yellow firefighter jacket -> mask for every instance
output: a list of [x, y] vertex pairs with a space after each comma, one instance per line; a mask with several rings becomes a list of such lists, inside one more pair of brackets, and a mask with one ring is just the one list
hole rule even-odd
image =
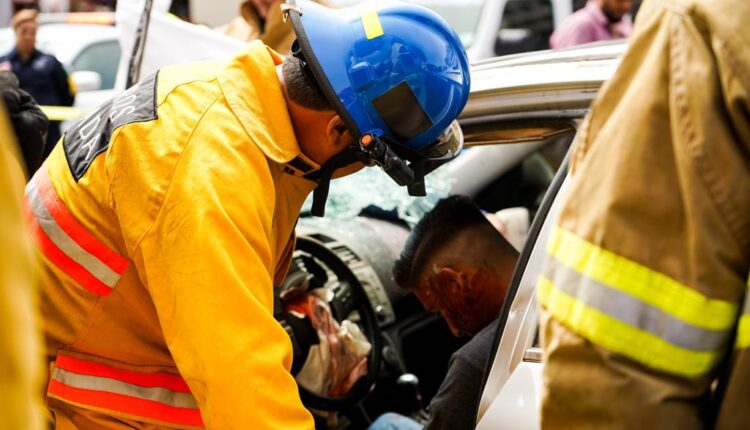
[[[542, 419], [542, 428], [609, 429], [666, 428], [687, 430], [708, 428], [727, 429], [750, 428], [750, 307], [747, 282], [750, 265], [750, 98], [750, 3], [745, 0], [663, 0], [643, 3], [630, 44], [614, 77], [603, 88], [577, 138], [573, 160], [571, 188], [548, 245], [546, 267], [538, 285], [538, 297], [544, 309], [542, 329], [546, 357]], [[721, 382], [712, 393], [712, 382], [719, 376]]]
[[286, 333], [273, 317], [272, 284], [285, 274], [293, 246], [293, 230], [301, 205], [315, 184], [297, 175], [318, 168], [299, 151], [275, 69], [281, 58], [257, 41], [230, 62], [183, 65], [166, 68], [116, 97], [70, 130], [25, 190], [33, 229], [44, 264], [42, 302], [50, 370], [48, 400], [59, 429], [129, 428], [312, 429], [312, 417], [302, 405], [290, 370], [292, 345]]
[[17, 429], [40, 430], [44, 427], [44, 409], [41, 393], [43, 374], [43, 357], [36, 298], [37, 293], [32, 244], [25, 227], [22, 205], [23, 200], [24, 172], [20, 156], [16, 150], [12, 127], [7, 119], [4, 108], [0, 107], [0, 243], [2, 247], [0, 251], [0, 368], [2, 372], [0, 379], [0, 429]]

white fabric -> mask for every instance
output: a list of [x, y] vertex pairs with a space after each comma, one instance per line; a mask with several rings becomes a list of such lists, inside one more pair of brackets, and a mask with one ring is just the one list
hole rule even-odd
[[[169, 0], [162, 1], [156, 0], [152, 12], [140, 74], [141, 78], [147, 77], [163, 67], [174, 64], [197, 61], [229, 59], [238, 53], [247, 43], [201, 26], [195, 25], [181, 20], [166, 13], [169, 6]], [[134, 0], [120, 0], [118, 4], [115, 17], [122, 53], [117, 79], [116, 88], [124, 89], [128, 66], [133, 48], [136, 32], [143, 8], [143, 2]]]
[[530, 217], [528, 209], [521, 207], [502, 209], [494, 214], [487, 214], [487, 218], [493, 225], [517, 251], [521, 252], [528, 234], [530, 225]]

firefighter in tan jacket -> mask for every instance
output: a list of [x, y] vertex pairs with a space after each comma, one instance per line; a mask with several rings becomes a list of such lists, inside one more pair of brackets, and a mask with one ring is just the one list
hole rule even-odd
[[579, 134], [571, 165], [572, 185], [548, 245], [546, 266], [537, 288], [542, 307], [545, 356], [542, 426], [546, 429], [603, 429], [669, 428], [678, 429], [750, 429], [750, 309], [747, 280], [750, 267], [750, 32], [750, 3], [745, 0], [664, 0], [643, 2], [629, 48], [613, 78], [603, 88]]
[[[373, 7], [366, 14], [342, 14], [299, 0], [290, 14], [302, 48], [287, 62], [258, 40], [229, 62], [181, 65], [166, 68], [115, 97], [70, 130], [26, 188], [29, 219], [44, 266], [41, 302], [50, 372], [47, 396], [57, 429], [207, 428], [220, 429], [313, 429], [312, 417], [302, 404], [291, 371], [292, 344], [286, 332], [274, 318], [272, 286], [282, 284], [294, 245], [294, 227], [304, 199], [314, 189], [323, 202], [331, 174], [356, 162], [379, 162], [358, 144], [360, 134], [412, 147], [412, 161], [429, 160], [423, 149], [443, 160], [451, 158], [442, 149], [442, 138], [468, 98], [468, 63], [458, 37], [420, 8], [404, 21], [397, 6]], [[385, 97], [401, 92], [411, 76], [420, 76], [420, 82], [451, 82], [450, 86], [430, 89], [443, 94], [434, 101], [421, 97], [423, 88], [415, 88], [410, 113], [424, 108], [435, 122], [420, 131], [430, 144], [418, 148], [388, 129], [375, 136], [372, 125], [346, 110], [370, 103], [377, 94], [363, 92], [336, 73], [346, 60], [341, 54], [328, 58], [318, 55], [329, 30], [353, 26], [362, 28], [361, 33], [339, 36], [322, 51], [349, 50], [356, 44], [365, 54], [397, 42], [420, 54], [441, 41], [449, 67], [442, 69], [423, 56], [414, 64], [390, 64], [392, 75], [356, 81], [369, 90], [402, 83], [396, 90], [385, 90]], [[331, 83], [355, 98], [344, 107]], [[364, 25], [380, 27], [380, 34], [366, 33]]]

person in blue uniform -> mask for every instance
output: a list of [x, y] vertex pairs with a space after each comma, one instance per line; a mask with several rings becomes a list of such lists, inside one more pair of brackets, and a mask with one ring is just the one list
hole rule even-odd
[[[69, 81], [67, 73], [61, 63], [52, 55], [44, 53], [36, 49], [37, 17], [37, 11], [32, 9], [23, 9], [15, 14], [11, 22], [16, 38], [16, 47], [7, 54], [0, 58], [0, 70], [10, 70], [18, 77], [20, 88], [28, 92], [36, 100], [39, 105], [64, 106], [72, 106], [75, 98], [74, 90]], [[60, 121], [50, 121], [46, 141], [44, 159], [47, 156], [61, 136]]]

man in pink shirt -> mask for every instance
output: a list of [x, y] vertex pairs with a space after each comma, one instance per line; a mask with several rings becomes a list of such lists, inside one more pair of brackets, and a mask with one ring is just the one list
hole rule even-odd
[[570, 16], [555, 30], [550, 39], [550, 47], [555, 49], [597, 41], [617, 39], [627, 37], [632, 29], [632, 22], [629, 13], [633, 4], [633, 0], [590, 0], [587, 5]]

